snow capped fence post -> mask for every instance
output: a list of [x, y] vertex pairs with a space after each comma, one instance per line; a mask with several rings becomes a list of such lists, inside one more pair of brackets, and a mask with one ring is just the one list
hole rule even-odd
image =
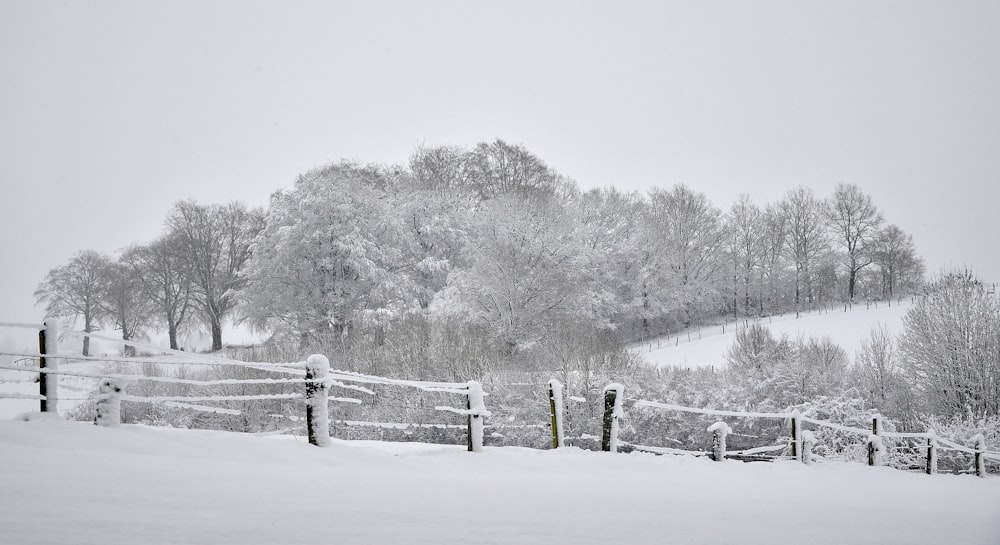
[[801, 449], [799, 445], [801, 434], [801, 418], [798, 411], [793, 411], [791, 415], [791, 439], [790, 444], [792, 457], [801, 462], [802, 457]]
[[622, 397], [624, 388], [623, 385], [616, 383], [608, 384], [604, 389], [604, 393], [605, 407], [603, 419], [602, 451], [618, 452], [618, 445], [619, 418], [622, 416]]
[[929, 475], [933, 475], [937, 473], [937, 442], [935, 430], [931, 429], [928, 430], [927, 459], [925, 472]]
[[484, 439], [484, 422], [483, 417], [491, 414], [485, 409], [484, 395], [481, 383], [474, 381], [469, 381], [468, 386], [467, 405], [469, 413], [467, 422], [468, 428], [468, 452], [478, 452], [483, 449]]
[[980, 433], [973, 437], [974, 447], [975, 452], [974, 457], [974, 467], [975, 475], [979, 477], [986, 477], [985, 461], [984, 454], [986, 450], [986, 443], [984, 434]]
[[549, 380], [549, 392], [550, 410], [553, 439], [553, 449], [558, 448], [563, 445], [564, 441], [563, 420], [563, 385], [556, 379]]
[[883, 460], [884, 446], [879, 435], [881, 427], [878, 414], [872, 418], [872, 433], [868, 439], [868, 466], [879, 466], [883, 465]]
[[39, 394], [43, 397], [40, 401], [40, 411], [58, 413], [58, 381], [59, 377], [56, 373], [58, 366], [58, 358], [45, 358], [46, 354], [56, 355], [58, 351], [58, 329], [56, 319], [50, 318], [44, 322], [44, 328], [39, 331], [39, 368], [48, 369], [54, 372], [46, 373], [40, 373], [39, 380]]
[[327, 357], [319, 354], [315, 354], [308, 357], [305, 367], [306, 375], [306, 421], [309, 443], [318, 446], [327, 446], [329, 442], [329, 421], [328, 392], [330, 385], [328, 379], [330, 365]]
[[816, 442], [816, 438], [812, 431], [808, 430], [801, 431], [802, 447], [802, 462], [807, 465], [811, 464], [813, 460], [813, 449]]
[[104, 426], [117, 426], [121, 421], [120, 412], [123, 386], [119, 381], [109, 378], [105, 378], [100, 381], [97, 397], [95, 425]]
[[731, 428], [724, 421], [719, 421], [708, 427], [707, 431], [713, 433], [713, 451], [712, 456], [713, 460], [721, 462], [725, 460], [726, 452], [726, 436], [731, 432]]

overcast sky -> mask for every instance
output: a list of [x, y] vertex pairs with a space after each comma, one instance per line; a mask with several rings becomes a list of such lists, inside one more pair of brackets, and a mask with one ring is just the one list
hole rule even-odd
[[291, 185], [298, 173], [339, 158], [404, 163], [416, 145], [469, 144], [499, 138], [524, 145], [585, 188], [612, 185], [631, 191], [684, 182], [725, 208], [743, 191], [762, 204], [779, 199], [792, 186], [805, 185], [825, 197], [840, 182], [855, 183], [871, 194], [888, 219], [913, 235], [932, 272], [947, 266], [971, 266], [991, 282], [1000, 275], [1000, 2], [565, 2], [353, 2], [37, 2], [0, 0], [0, 321], [38, 320], [31, 293], [47, 271], [86, 247], [109, 252], [157, 237], [171, 203], [188, 197], [204, 202], [242, 201], [263, 206], [273, 190]]

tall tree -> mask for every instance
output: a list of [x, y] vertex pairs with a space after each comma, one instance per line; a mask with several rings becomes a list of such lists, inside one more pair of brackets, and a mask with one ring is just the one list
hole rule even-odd
[[[107, 256], [93, 250], [86, 250], [76, 253], [67, 264], [50, 270], [43, 281], [37, 288], [34, 294], [37, 303], [45, 305], [46, 316], [68, 319], [74, 321], [78, 318], [82, 318], [84, 323], [84, 332], [90, 333], [98, 326], [106, 311], [103, 301], [108, 280], [107, 271], [112, 262]], [[90, 343], [89, 337], [84, 337], [82, 354], [89, 355]]]
[[788, 233], [786, 245], [795, 268], [794, 300], [797, 310], [801, 306], [804, 290], [806, 302], [813, 302], [814, 295], [813, 284], [813, 269], [817, 264], [818, 258], [827, 250], [828, 244], [824, 227], [821, 202], [817, 200], [809, 188], [799, 187], [789, 191], [781, 205], [787, 224]]
[[826, 204], [824, 212], [834, 233], [846, 252], [846, 262], [848, 274], [847, 299], [854, 301], [858, 273], [873, 262], [871, 247], [878, 235], [884, 217], [874, 204], [870, 196], [865, 194], [855, 184], [839, 184], [836, 188], [833, 196]]
[[469, 154], [465, 168], [471, 184], [477, 189], [482, 199], [488, 199], [504, 194], [515, 194], [526, 196], [536, 193], [553, 193], [558, 189], [562, 181], [556, 172], [547, 166], [542, 160], [522, 146], [510, 144], [502, 140], [498, 139], [492, 142], [478, 144]]
[[751, 281], [764, 255], [765, 233], [763, 216], [759, 207], [752, 202], [748, 194], [741, 194], [738, 199], [732, 206], [726, 219], [733, 262], [733, 311], [735, 316], [740, 288], [742, 286], [744, 314], [749, 314], [751, 305]]
[[918, 391], [918, 399], [925, 404], [924, 409], [932, 413], [947, 416], [970, 413], [977, 417], [1000, 415], [1000, 332], [1000, 300], [970, 271], [946, 273], [929, 285], [926, 291], [907, 312], [903, 320], [904, 330], [898, 345], [902, 365], [910, 382]]
[[246, 284], [241, 272], [251, 254], [251, 245], [263, 228], [264, 216], [261, 210], [248, 209], [243, 203], [235, 202], [225, 205], [200, 205], [192, 201], [181, 201], [176, 204], [167, 221], [168, 227], [179, 241], [196, 289], [196, 299], [202, 314], [210, 328], [212, 339], [212, 350], [222, 350], [222, 321], [229, 316], [238, 303], [238, 292]]
[[891, 298], [904, 287], [900, 285], [915, 274], [922, 274], [922, 259], [916, 254], [916, 249], [911, 236], [895, 225], [889, 225], [880, 231], [872, 245], [871, 255], [874, 263], [878, 267], [882, 296]]
[[663, 238], [662, 252], [679, 288], [688, 315], [685, 321], [690, 321], [698, 313], [718, 302], [720, 274], [724, 266], [721, 251], [725, 240], [720, 211], [712, 205], [704, 194], [694, 192], [685, 185], [676, 185], [669, 191], [655, 189], [650, 192], [650, 210], [655, 227]]
[[275, 193], [272, 198], [265, 229], [257, 240], [247, 271], [248, 284], [244, 291], [247, 301], [247, 314], [254, 324], [296, 334], [303, 344], [324, 333], [344, 334], [352, 326], [380, 326], [392, 318], [419, 307], [417, 290], [405, 250], [413, 245], [412, 235], [403, 222], [400, 203], [391, 198], [391, 181], [381, 167], [365, 167], [345, 162], [330, 165], [300, 176], [293, 189]]
[[[132, 340], [151, 324], [155, 308], [150, 298], [145, 295], [141, 278], [136, 270], [123, 261], [109, 263], [105, 270], [106, 278], [102, 301], [107, 319], [121, 332], [123, 342]], [[122, 351], [127, 355], [134, 355], [134, 347], [126, 343]]]
[[769, 204], [764, 211], [761, 221], [761, 268], [760, 294], [759, 301], [761, 314], [765, 313], [765, 296], [764, 291], [766, 283], [769, 292], [770, 306], [773, 310], [780, 302], [779, 281], [782, 274], [782, 259], [785, 253], [784, 249], [788, 235], [787, 230], [787, 217], [782, 211], [780, 206]]
[[184, 257], [184, 244], [177, 236], [169, 234], [147, 245], [132, 247], [123, 254], [122, 259], [140, 278], [143, 293], [157, 309], [161, 323], [167, 327], [170, 349], [179, 349], [178, 334], [181, 328], [186, 324], [193, 302], [192, 273], [186, 268], [190, 265]]

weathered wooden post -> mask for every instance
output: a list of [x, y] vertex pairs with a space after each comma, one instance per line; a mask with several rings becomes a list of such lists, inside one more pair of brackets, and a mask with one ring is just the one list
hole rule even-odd
[[[39, 394], [43, 397], [40, 401], [40, 412], [50, 412], [58, 414], [58, 384], [59, 376], [57, 372], [59, 365], [57, 356], [58, 350], [58, 326], [55, 318], [49, 318], [44, 323], [44, 328], [39, 331], [39, 368], [49, 370], [39, 374]], [[54, 357], [45, 357], [49, 355]]]
[[553, 449], [558, 448], [564, 444], [563, 417], [563, 385], [556, 379], [549, 380], [549, 391], [550, 411], [553, 440]]
[[318, 446], [326, 446], [330, 443], [329, 432], [329, 419], [328, 392], [330, 385], [328, 378], [330, 366], [328, 358], [319, 354], [313, 354], [307, 359], [305, 367], [306, 373], [306, 421], [309, 443]]
[[469, 412], [467, 420], [468, 430], [468, 440], [467, 444], [469, 452], [477, 452], [482, 451], [484, 442], [484, 417], [489, 416], [491, 413], [486, 409], [484, 399], [484, 394], [481, 383], [475, 381], [468, 381], [467, 407]]
[[790, 443], [791, 451], [791, 456], [800, 462], [802, 460], [800, 444], [801, 430], [801, 417], [799, 411], [793, 411], [791, 415], [791, 439]]
[[986, 442], [984, 434], [980, 433], [973, 437], [974, 447], [974, 470], [976, 476], [985, 478], [987, 475], [985, 465], [985, 459], [984, 454], [986, 450]]
[[801, 432], [802, 444], [802, 454], [801, 458], [803, 463], [807, 465], [811, 464], [813, 460], [813, 451], [816, 441], [814, 433], [808, 429]]
[[883, 465], [883, 460], [884, 446], [879, 435], [881, 428], [879, 419], [879, 415], [874, 415], [872, 421], [872, 433], [868, 439], [868, 466], [879, 466]]
[[616, 383], [608, 384], [604, 389], [604, 395], [605, 407], [603, 419], [602, 451], [609, 452], [617, 452], [618, 446], [619, 419], [622, 415], [621, 406], [624, 387], [620, 384]]
[[927, 449], [927, 457], [925, 473], [929, 475], [933, 475], [937, 473], [937, 442], [935, 430], [931, 429], [928, 430]]
[[106, 378], [101, 380], [99, 385], [97, 399], [95, 408], [96, 412], [95, 425], [107, 427], [116, 426], [121, 423], [121, 402], [123, 394], [123, 386], [118, 380], [110, 378]]
[[712, 459], [719, 462], [724, 461], [726, 454], [726, 436], [731, 432], [731, 428], [724, 421], [719, 421], [708, 427], [707, 431], [713, 433], [713, 446]]

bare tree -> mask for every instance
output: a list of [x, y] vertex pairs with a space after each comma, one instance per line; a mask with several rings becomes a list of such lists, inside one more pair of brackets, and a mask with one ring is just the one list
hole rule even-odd
[[740, 287], [742, 284], [744, 315], [749, 314], [751, 303], [751, 280], [763, 257], [763, 247], [765, 243], [762, 212], [750, 199], [749, 195], [741, 194], [738, 199], [732, 206], [728, 215], [726, 224], [728, 228], [733, 262], [733, 312], [736, 317]]
[[824, 213], [833, 231], [846, 251], [848, 275], [847, 297], [850, 301], [854, 299], [858, 273], [874, 261], [870, 247], [878, 235], [879, 228], [883, 221], [883, 217], [868, 195], [864, 194], [855, 184], [839, 184], [835, 190], [833, 197], [825, 204]]
[[795, 272], [794, 301], [797, 309], [801, 306], [804, 290], [806, 300], [811, 303], [814, 297], [812, 277], [812, 268], [816, 263], [820, 255], [827, 251], [828, 243], [824, 229], [821, 202], [816, 199], [810, 189], [799, 187], [789, 191], [781, 205], [787, 223], [788, 233], [786, 245], [794, 264]]
[[522, 146], [509, 144], [497, 138], [494, 142], [478, 144], [469, 155], [466, 168], [472, 185], [476, 187], [482, 199], [487, 199], [503, 194], [515, 194], [527, 196], [537, 192], [553, 194], [560, 186], [561, 180], [557, 173], [546, 165], [542, 160]]
[[917, 255], [915, 246], [911, 236], [895, 225], [889, 225], [880, 231], [872, 245], [871, 257], [878, 270], [882, 296], [891, 298], [903, 288], [901, 284], [916, 274], [921, 275], [923, 267], [921, 258]]
[[918, 391], [918, 400], [925, 404], [924, 409], [939, 415], [971, 414], [977, 417], [1000, 415], [1000, 341], [1000, 299], [969, 271], [946, 273], [933, 282], [904, 316], [904, 332], [898, 341], [901, 362], [908, 378]]
[[167, 235], [146, 246], [133, 247], [125, 252], [121, 260], [132, 268], [141, 280], [142, 291], [158, 310], [160, 319], [167, 329], [171, 349], [178, 349], [178, 332], [185, 323], [193, 301], [191, 273], [187, 270], [187, 261], [182, 257], [183, 243], [175, 236]]
[[663, 240], [661, 252], [679, 287], [680, 294], [690, 318], [692, 314], [718, 302], [720, 274], [725, 266], [720, 251], [725, 243], [720, 211], [713, 206], [704, 194], [696, 193], [684, 185], [677, 185], [669, 191], [655, 189], [650, 192], [650, 205], [651, 219]]
[[[142, 281], [137, 270], [123, 261], [109, 263], [105, 270], [106, 277], [102, 301], [107, 319], [121, 332], [123, 341], [128, 341], [134, 338], [152, 323], [155, 308], [150, 299], [144, 293]], [[123, 351], [126, 355], [134, 355], [134, 347], [125, 343]]]
[[765, 311], [765, 297], [764, 293], [765, 281], [769, 289], [769, 296], [772, 308], [778, 305], [780, 299], [779, 292], [779, 281], [782, 271], [782, 259], [785, 253], [784, 248], [788, 237], [787, 228], [787, 218], [779, 206], [769, 204], [763, 214], [761, 221], [761, 265], [760, 269], [761, 277], [759, 302], [762, 315]]
[[[106, 292], [107, 278], [106, 270], [111, 264], [111, 260], [106, 256], [93, 250], [84, 250], [76, 254], [67, 264], [50, 270], [45, 279], [36, 289], [34, 296], [38, 304], [45, 304], [47, 316], [67, 319], [75, 321], [78, 317], [83, 319], [85, 332], [90, 333], [98, 326], [106, 311], [102, 301]], [[83, 344], [83, 356], [89, 355], [90, 339], [85, 336]]]
[[249, 209], [241, 203], [235, 202], [225, 205], [200, 205], [192, 201], [177, 202], [167, 222], [170, 230], [175, 234], [192, 275], [199, 307], [210, 328], [212, 337], [212, 350], [222, 350], [222, 321], [232, 313], [238, 302], [237, 293], [246, 283], [240, 273], [251, 256], [251, 245], [263, 228], [264, 216], [262, 211]]

